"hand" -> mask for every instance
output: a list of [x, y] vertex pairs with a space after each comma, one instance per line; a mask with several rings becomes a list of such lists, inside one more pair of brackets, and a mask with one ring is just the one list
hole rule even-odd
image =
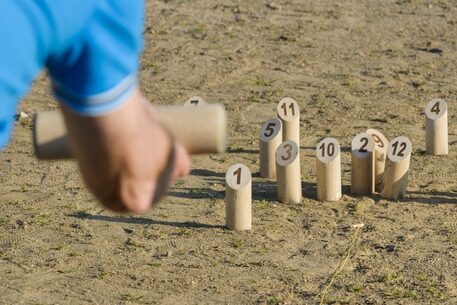
[[144, 212], [150, 208], [154, 200], [164, 193], [169, 183], [177, 178], [185, 176], [190, 172], [190, 158], [183, 146], [173, 140], [158, 122], [152, 105], [143, 99], [140, 93], [136, 92], [115, 112], [96, 117], [80, 116], [63, 106], [63, 111], [68, 131], [68, 136], [72, 152], [77, 160], [83, 177], [88, 187], [103, 205], [115, 211], [139, 213]]

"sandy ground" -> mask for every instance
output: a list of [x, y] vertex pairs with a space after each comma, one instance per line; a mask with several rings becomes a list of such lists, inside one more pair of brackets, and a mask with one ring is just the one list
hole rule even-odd
[[[32, 154], [30, 117], [18, 121], [13, 142], [0, 156], [0, 304], [320, 304], [418, 304], [457, 304], [457, 198], [456, 149], [457, 29], [457, 4], [454, 0], [318, 1], [281, 0], [267, 1], [154, 0], [148, 2], [145, 50], [142, 61], [141, 80], [146, 96], [155, 104], [179, 104], [196, 93], [209, 102], [225, 104], [229, 115], [229, 150], [226, 154], [195, 157], [192, 176], [177, 182], [161, 205], [143, 216], [118, 215], [104, 210], [86, 190], [74, 162], [38, 162]], [[323, 136], [334, 136], [346, 149], [354, 136], [369, 127], [380, 129], [389, 139], [402, 134], [412, 139], [413, 152], [407, 198], [398, 202], [383, 200], [377, 195], [362, 198], [350, 196], [350, 156], [347, 149], [342, 153], [343, 199], [335, 203], [316, 202], [314, 147]], [[281, 204], [276, 201], [275, 182], [259, 178], [258, 133], [261, 122], [274, 115], [275, 105], [285, 96], [295, 97], [301, 108], [301, 163], [304, 198], [300, 204]], [[235, 162], [245, 163], [253, 173], [253, 231], [238, 233], [225, 230], [224, 173]], [[427, 101], [436, 97], [446, 98], [449, 106], [450, 154], [444, 157], [425, 156], [423, 109]], [[57, 107], [50, 96], [46, 76], [41, 76], [19, 110], [28, 113]], [[351, 226], [360, 223], [366, 224], [361, 230]]]

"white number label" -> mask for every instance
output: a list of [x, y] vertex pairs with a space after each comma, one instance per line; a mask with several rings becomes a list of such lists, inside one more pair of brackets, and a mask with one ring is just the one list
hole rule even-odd
[[434, 99], [430, 101], [429, 101], [425, 109], [425, 113], [427, 117], [433, 120], [437, 119], [443, 115], [447, 112], [447, 105], [445, 101], [441, 99]]
[[233, 165], [227, 170], [226, 177], [226, 182], [231, 188], [235, 189], [239, 189], [247, 185], [251, 180], [251, 173], [248, 167], [243, 164], [240, 163]]
[[388, 150], [387, 151], [387, 155], [390, 160], [396, 162], [400, 161], [408, 157], [411, 153], [412, 149], [412, 145], [409, 139], [403, 136], [401, 136], [392, 140], [389, 144]]
[[273, 118], [264, 122], [261, 127], [260, 132], [260, 139], [265, 142], [270, 140], [274, 138], [280, 133], [282, 125], [281, 121], [277, 118]]
[[298, 146], [294, 141], [288, 140], [289, 141], [284, 141], [277, 149], [275, 154], [276, 162], [281, 165], [283, 166], [291, 164], [297, 158], [298, 154]]
[[373, 152], [374, 148], [374, 141], [372, 136], [367, 133], [360, 133], [352, 140], [351, 147], [352, 154], [358, 157], [359, 158], [363, 158], [367, 157]]
[[290, 98], [283, 98], [279, 103], [277, 108], [277, 112], [279, 117], [284, 120], [290, 120], [295, 118], [299, 116], [299, 108], [298, 104], [294, 99]]
[[319, 142], [316, 148], [316, 157], [323, 162], [328, 162], [333, 160], [339, 153], [340, 155], [340, 146], [338, 142], [335, 138], [325, 138]]
[[186, 101], [185, 100], [184, 106], [200, 106], [206, 104], [206, 103], [201, 97], [197, 96], [194, 96], [192, 97]]

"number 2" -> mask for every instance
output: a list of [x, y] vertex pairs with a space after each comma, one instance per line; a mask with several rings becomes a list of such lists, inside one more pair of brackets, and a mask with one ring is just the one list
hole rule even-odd
[[360, 147], [359, 152], [362, 153], [367, 153], [368, 151], [368, 150], [364, 148], [367, 146], [369, 142], [368, 138], [364, 137], [360, 139], [360, 142], [363, 143], [365, 143]]

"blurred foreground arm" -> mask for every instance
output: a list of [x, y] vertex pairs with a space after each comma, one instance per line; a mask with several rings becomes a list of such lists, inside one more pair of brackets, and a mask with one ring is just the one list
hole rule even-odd
[[68, 131], [68, 136], [72, 152], [77, 160], [84, 179], [89, 188], [105, 207], [121, 212], [126, 211], [137, 213], [145, 212], [159, 196], [164, 192], [170, 181], [188, 174], [190, 165], [190, 159], [186, 151], [180, 144], [175, 142], [157, 121], [153, 107], [136, 90], [120, 108], [111, 113], [93, 117], [80, 116], [63, 105], [63, 111]]

